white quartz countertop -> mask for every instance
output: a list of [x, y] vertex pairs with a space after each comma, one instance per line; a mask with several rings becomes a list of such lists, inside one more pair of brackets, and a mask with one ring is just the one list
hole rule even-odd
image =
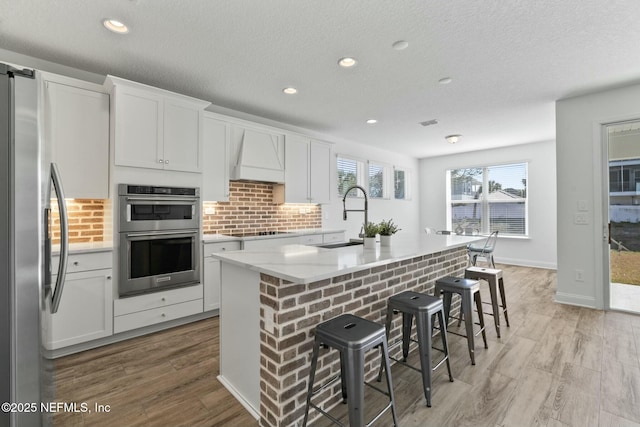
[[295, 237], [297, 236], [319, 234], [325, 234], [345, 232], [345, 230], [329, 229], [301, 229], [297, 230], [289, 230], [283, 233], [270, 235], [242, 236], [243, 237], [225, 235], [223, 234], [203, 234], [203, 242], [206, 243], [233, 241], [240, 241], [255, 240], [279, 238]]
[[[105, 252], [112, 251], [113, 247], [112, 242], [97, 242], [75, 243], [69, 243], [69, 252], [72, 254], [76, 254], [98, 252]], [[52, 254], [58, 255], [60, 251], [60, 245], [52, 245]]]
[[213, 254], [214, 258], [230, 263], [297, 283], [309, 283], [364, 269], [438, 252], [466, 245], [474, 241], [487, 239], [481, 236], [467, 236], [427, 234], [417, 236], [394, 236], [390, 247], [381, 247], [378, 242], [375, 249], [365, 250], [362, 245], [358, 245], [331, 249], [302, 245], [287, 245], [260, 250], [253, 250], [235, 251]]

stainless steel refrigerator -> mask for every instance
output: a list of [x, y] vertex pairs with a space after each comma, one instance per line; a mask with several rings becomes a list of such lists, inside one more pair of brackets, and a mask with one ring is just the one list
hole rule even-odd
[[[53, 401], [55, 397], [55, 374], [52, 361], [44, 357], [44, 343], [50, 330], [51, 314], [56, 311], [62, 295], [68, 250], [67, 225], [64, 197], [55, 165], [50, 163], [40, 136], [38, 114], [38, 75], [36, 71], [16, 68], [0, 62], [0, 402], [3, 406], [0, 412], [0, 427], [11, 426], [19, 427], [48, 425], [52, 422], [50, 415], [41, 404]], [[53, 272], [57, 280], [51, 284], [51, 216], [50, 199], [58, 199], [60, 223], [60, 262]]]

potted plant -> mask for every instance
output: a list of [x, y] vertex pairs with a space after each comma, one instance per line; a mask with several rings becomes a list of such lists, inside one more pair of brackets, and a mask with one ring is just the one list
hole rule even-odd
[[376, 236], [379, 232], [379, 225], [372, 222], [369, 222], [363, 225], [364, 237], [364, 249], [375, 249], [375, 241]]
[[378, 231], [380, 235], [381, 246], [390, 246], [390, 240], [392, 235], [401, 230], [394, 224], [392, 219], [387, 221], [383, 220], [378, 224]]

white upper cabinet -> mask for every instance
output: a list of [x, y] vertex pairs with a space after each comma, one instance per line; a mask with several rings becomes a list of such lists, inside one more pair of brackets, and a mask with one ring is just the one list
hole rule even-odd
[[286, 135], [285, 175], [285, 201], [291, 203], [309, 203], [309, 167], [310, 145], [310, 139], [305, 137], [290, 135]]
[[336, 180], [331, 178], [331, 145], [329, 144], [311, 140], [310, 145], [309, 170], [310, 202], [320, 204], [330, 203], [332, 186], [336, 184]]
[[163, 155], [166, 169], [194, 172], [198, 172], [202, 171], [202, 117], [203, 113], [202, 109], [192, 104], [173, 99], [167, 98], [164, 103], [164, 151]]
[[203, 180], [201, 188], [201, 200], [206, 201], [228, 201], [229, 197], [229, 167], [228, 156], [230, 132], [230, 124], [224, 121], [219, 120], [209, 113], [205, 112], [203, 126]]
[[309, 203], [322, 204], [330, 202], [331, 186], [334, 181], [330, 178], [331, 162], [331, 148], [329, 144], [312, 140], [307, 137], [295, 135], [287, 135], [286, 140], [285, 173], [285, 201], [289, 203]]
[[101, 86], [44, 73], [43, 84], [44, 99], [43, 114], [45, 143], [51, 154], [51, 160], [58, 164], [65, 191], [65, 196], [69, 198], [92, 199], [108, 199], [109, 187], [109, 96]]
[[202, 124], [203, 110], [210, 103], [185, 96], [129, 81], [108, 75], [104, 85], [111, 90], [113, 102], [112, 108], [115, 148], [115, 165], [190, 172], [202, 172]]

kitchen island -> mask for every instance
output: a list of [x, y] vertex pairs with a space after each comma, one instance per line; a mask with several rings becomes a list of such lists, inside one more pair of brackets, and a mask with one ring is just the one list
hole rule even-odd
[[[387, 300], [392, 295], [407, 290], [433, 294], [436, 279], [450, 275], [463, 276], [467, 264], [466, 245], [481, 238], [450, 235], [422, 235], [411, 238], [394, 237], [392, 246], [366, 250], [360, 245], [329, 249], [302, 245], [288, 245], [266, 250], [235, 251], [215, 255], [222, 263], [222, 280], [220, 320], [220, 380], [259, 421], [262, 426], [291, 426], [303, 419], [315, 325], [344, 313], [351, 313], [384, 324]], [[339, 372], [338, 352], [321, 352], [316, 377], [317, 385]], [[314, 397], [314, 401], [329, 407], [341, 401], [339, 384]], [[379, 356], [373, 351], [366, 359], [365, 375], [369, 381], [377, 374]], [[400, 335], [399, 315], [392, 327], [391, 340]], [[312, 410], [312, 420], [318, 415]], [[393, 355], [398, 357], [399, 347]]]

